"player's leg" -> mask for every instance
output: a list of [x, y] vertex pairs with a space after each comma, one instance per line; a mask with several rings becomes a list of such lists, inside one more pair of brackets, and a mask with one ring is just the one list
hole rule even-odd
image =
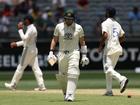
[[[128, 82], [128, 78], [122, 75], [114, 70], [114, 72], [117, 72], [114, 74], [119, 75], [117, 77], [119, 78], [118, 81], [120, 84], [120, 91], [121, 93], [124, 92]], [[114, 59], [112, 60], [114, 69], [119, 58], [119, 54], [116, 53], [114, 56], [115, 57], [111, 59]]]
[[5, 83], [5, 87], [9, 88], [10, 89], [14, 89], [18, 83], [21, 78], [23, 74], [24, 70], [29, 63], [29, 59], [28, 54], [29, 52], [27, 48], [24, 48], [22, 54], [20, 61], [20, 64], [18, 65], [13, 77], [11, 81], [11, 83]]
[[56, 74], [56, 78], [60, 85], [63, 93], [64, 95], [64, 99], [66, 94], [67, 81], [67, 75], [61, 74]]
[[43, 77], [43, 74], [40, 68], [38, 63], [38, 59], [36, 55], [33, 59], [32, 57], [32, 64], [31, 62], [33, 73], [34, 71], [35, 77], [36, 79], [38, 84], [38, 88], [35, 88], [35, 90], [44, 91], [46, 90]]
[[68, 78], [67, 87], [65, 100], [68, 101], [74, 101], [75, 97], [75, 92], [77, 87], [77, 83], [78, 81], [79, 75], [72, 74], [68, 74]]
[[114, 70], [115, 66], [116, 65], [119, 58], [119, 54], [115, 53], [117, 54], [112, 54], [114, 55], [107, 56], [107, 62], [105, 66], [107, 67], [106, 73], [110, 74], [111, 76], [112, 74], [112, 78], [116, 79], [120, 84], [123, 80], [124, 81], [121, 86], [121, 92], [124, 91], [125, 88], [127, 84], [128, 80], [126, 77], [121, 75], [121, 74]]
[[68, 60], [65, 54], [60, 52], [58, 56], [58, 62], [59, 74], [56, 74], [56, 78], [59, 83], [61, 88], [65, 98], [66, 93], [67, 83], [67, 76], [68, 64]]
[[[107, 56], [105, 55], [103, 55], [103, 65], [105, 74], [106, 82], [106, 91], [104, 95], [109, 96], [113, 96], [112, 87], [112, 76], [108, 71], [107, 73], [108, 68], [104, 65], [107, 65]], [[108, 62], [109, 62], [109, 61], [108, 60]]]
[[109, 69], [110, 73], [111, 71], [112, 78], [116, 79], [119, 83], [126, 77], [123, 76], [118, 72], [114, 70], [115, 67], [118, 61], [120, 55], [116, 53], [115, 54], [108, 56], [108, 58], [106, 59], [110, 60], [111, 64], [110, 68]]
[[17, 68], [11, 81], [11, 83], [5, 83], [5, 87], [6, 87], [13, 90], [15, 89], [17, 85], [23, 74], [24, 70], [26, 66], [27, 65], [23, 66], [21, 66], [20, 63], [17, 67]]
[[80, 72], [79, 67], [79, 62], [80, 56], [79, 51], [74, 51], [73, 54], [69, 57], [69, 61], [68, 64], [69, 62], [68, 71], [68, 75], [67, 79], [68, 77], [67, 87], [65, 100], [68, 101], [74, 101], [75, 97], [75, 93], [77, 86], [77, 84]]

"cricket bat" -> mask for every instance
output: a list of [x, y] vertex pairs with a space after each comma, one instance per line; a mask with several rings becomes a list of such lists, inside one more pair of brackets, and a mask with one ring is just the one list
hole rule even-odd
[[49, 63], [52, 67], [57, 61], [57, 59], [52, 58], [48, 60]]

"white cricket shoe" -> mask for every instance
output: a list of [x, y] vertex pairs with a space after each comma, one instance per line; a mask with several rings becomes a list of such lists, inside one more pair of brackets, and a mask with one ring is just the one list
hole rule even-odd
[[72, 94], [70, 94], [66, 97], [65, 98], [64, 100], [70, 102], [71, 102], [75, 99], [72, 98]]
[[46, 88], [44, 86], [43, 88], [37, 87], [39, 88], [34, 88], [35, 91], [46, 91]]
[[5, 85], [4, 83], [5, 87], [11, 90], [16, 90], [16, 86], [9, 83], [5, 83]]
[[120, 83], [120, 93], [123, 93], [125, 90], [129, 80], [127, 80], [129, 79], [125, 77]]

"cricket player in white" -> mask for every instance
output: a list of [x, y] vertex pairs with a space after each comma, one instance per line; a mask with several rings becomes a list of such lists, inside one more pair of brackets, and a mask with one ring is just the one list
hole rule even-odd
[[33, 18], [31, 16], [27, 16], [24, 18], [24, 22], [27, 27], [27, 30], [25, 34], [24, 35], [23, 28], [23, 22], [19, 22], [18, 27], [19, 30], [18, 30], [20, 37], [22, 40], [23, 41], [13, 42], [12, 41], [11, 46], [12, 48], [22, 46], [24, 47], [23, 50], [21, 58], [19, 65], [18, 65], [13, 77], [11, 81], [11, 83], [5, 83], [5, 87], [6, 87], [12, 90], [15, 90], [16, 86], [21, 78], [23, 74], [24, 70], [28, 65], [32, 66], [32, 70], [33, 70], [38, 84], [38, 88], [35, 88], [35, 90], [44, 91], [46, 89], [44, 84], [43, 75], [42, 77], [42, 72], [39, 67], [38, 60], [38, 56], [37, 58], [38, 52], [38, 50], [36, 46], [37, 34], [37, 30], [33, 23]]
[[77, 85], [78, 78], [80, 74], [79, 66], [80, 54], [79, 42], [81, 47], [82, 58], [81, 60], [82, 66], [88, 65], [89, 61], [89, 60], [86, 55], [87, 53], [87, 47], [85, 43], [84, 36], [84, 32], [82, 27], [76, 23], [74, 21], [74, 16], [75, 18], [73, 11], [69, 10], [67, 10], [64, 15], [64, 22], [57, 24], [54, 31], [54, 36], [51, 42], [49, 55], [48, 56], [48, 60], [52, 58], [56, 59], [56, 58], [53, 51], [55, 50], [56, 43], [59, 41], [59, 48], [58, 59], [59, 73], [57, 74], [56, 75], [57, 80], [59, 81], [63, 91], [65, 101], [74, 101], [75, 97], [75, 93]]
[[128, 79], [124, 76], [120, 75], [119, 73], [114, 70], [120, 55], [122, 55], [123, 49], [122, 51], [122, 46], [119, 44], [123, 42], [125, 38], [124, 35], [125, 33], [122, 28], [120, 24], [115, 20], [115, 16], [116, 12], [115, 8], [110, 7], [106, 9], [106, 13], [107, 19], [101, 24], [102, 28], [102, 36], [98, 50], [100, 53], [102, 50], [104, 45], [103, 62], [104, 71], [106, 75], [106, 93], [103, 95], [109, 96], [113, 96], [112, 87], [112, 78], [117, 79], [120, 84], [120, 91], [121, 93], [125, 91], [126, 86], [128, 82]]

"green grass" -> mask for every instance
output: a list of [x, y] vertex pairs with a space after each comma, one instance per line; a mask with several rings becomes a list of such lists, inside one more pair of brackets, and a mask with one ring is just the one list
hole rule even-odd
[[136, 96], [131, 98], [127, 98], [126, 96], [121, 96], [107, 97], [99, 95], [90, 95], [92, 94], [86, 95], [88, 94], [84, 95], [78, 94], [76, 96], [76, 100], [73, 102], [65, 102], [62, 95], [58, 93], [46, 93], [38, 92], [40, 93], [28, 92], [4, 92], [0, 93], [0, 105], [140, 105], [140, 100], [139, 102], [140, 97]]
[[[94, 72], [88, 71], [86, 72], [81, 72], [81, 73], [78, 84], [78, 88], [84, 89], [89, 88], [93, 89], [94, 88], [105, 88], [105, 76], [103, 72]], [[19, 88], [28, 89], [32, 89], [32, 88], [37, 86], [37, 85], [33, 72], [27, 72], [25, 71], [21, 80], [18, 85]], [[58, 89], [59, 87], [59, 85], [57, 81], [56, 80], [55, 76], [56, 72], [44, 72], [44, 77], [45, 83], [47, 87], [47, 88], [52, 89]], [[130, 72], [126, 71], [128, 72], [124, 72], [120, 73], [128, 77], [129, 79], [128, 89], [129, 88], [140, 88], [140, 85], [139, 80], [140, 74], [138, 74], [134, 72], [128, 71]], [[0, 88], [1, 86], [0, 90], [3, 89], [5, 89], [4, 85], [3, 87], [4, 82], [10, 82], [10, 81], [12, 77], [14, 72], [0, 72]], [[119, 88], [119, 83], [115, 80], [113, 80], [113, 87], [115, 88]]]
[[[113, 97], [107, 97], [103, 96], [100, 94], [76, 94], [76, 99], [74, 102], [70, 103], [64, 101], [63, 98], [62, 92], [58, 93], [40, 92], [34, 92], [32, 91], [35, 86], [36, 88], [37, 84], [35, 78], [32, 72], [24, 72], [24, 74], [22, 78], [17, 87], [18, 88], [16, 89], [20, 91], [11, 91], [7, 90], [4, 86], [4, 82], [10, 82], [14, 72], [0, 72], [0, 105], [71, 105], [69, 104], [76, 105], [140, 105], [140, 95], [136, 95], [131, 98], [127, 98], [126, 95], [117, 95]], [[94, 72], [88, 71], [86, 72], [81, 72], [81, 73], [78, 84], [78, 89], [105, 89], [105, 77], [103, 72]], [[48, 89], [48, 91], [54, 89], [58, 89], [60, 88], [58, 83], [56, 80], [55, 76], [56, 72], [44, 72], [44, 74], [45, 84]], [[137, 74], [133, 72], [129, 71], [130, 72], [123, 72], [120, 74], [126, 75], [129, 79], [130, 81], [128, 85], [128, 89], [132, 89], [131, 88], [139, 90], [140, 86], [139, 80], [140, 74]], [[118, 90], [119, 88], [119, 84], [118, 82], [114, 80], [113, 83], [113, 89], [117, 88]], [[20, 90], [25, 90], [21, 92]], [[119, 92], [119, 91], [120, 90], [116, 91]]]

